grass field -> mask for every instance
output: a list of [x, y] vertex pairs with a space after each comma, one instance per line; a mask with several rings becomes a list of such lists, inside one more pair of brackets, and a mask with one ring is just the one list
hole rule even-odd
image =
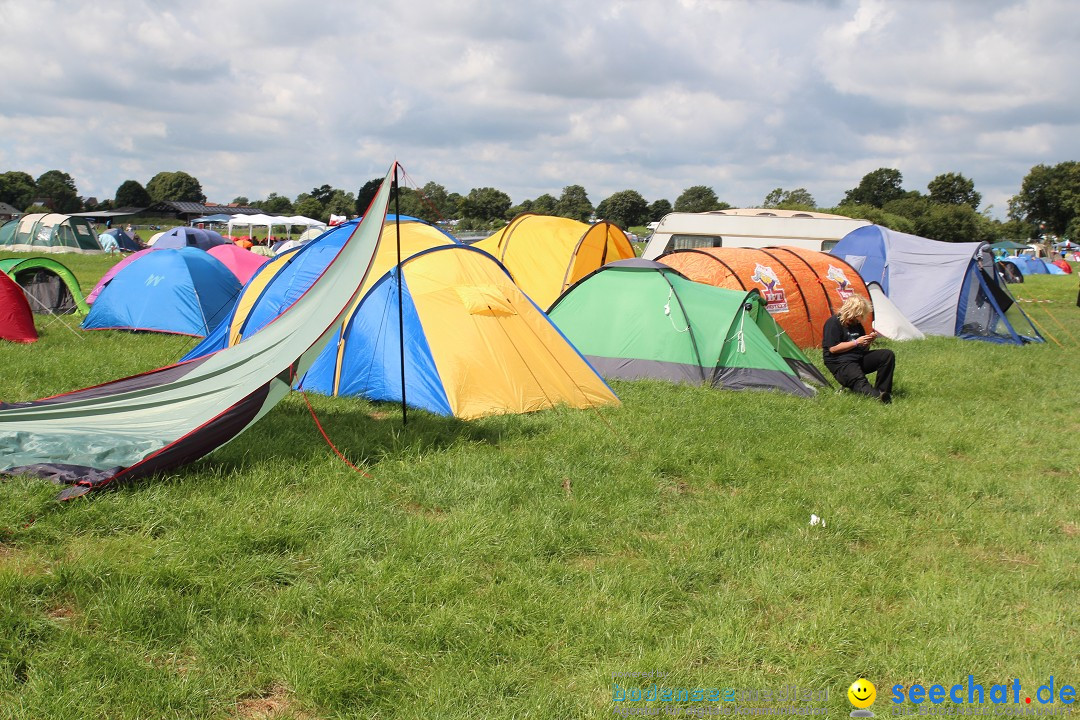
[[[395, 408], [353, 399], [310, 398], [330, 437], [367, 475], [350, 470], [327, 447], [295, 392], [247, 434], [188, 468], [67, 504], [55, 503], [56, 486], [23, 477], [0, 482], [0, 718], [590, 718], [649, 703], [613, 702], [613, 692], [657, 682], [667, 688], [805, 689], [829, 693], [824, 717], [847, 717], [846, 687], [861, 675], [878, 685], [877, 715], [888, 714], [892, 686], [966, 683], [969, 674], [985, 687], [1018, 679], [1029, 696], [1045, 682], [1080, 686], [1080, 360], [1080, 314], [1076, 277], [1037, 276], [1011, 288], [1058, 342], [1015, 348], [945, 338], [891, 345], [898, 355], [897, 387], [891, 407], [833, 391], [808, 400], [778, 394], [725, 392], [653, 382], [614, 383], [623, 405], [599, 411], [561, 410], [466, 423], [413, 411], [404, 429]], [[26, 347], [0, 343], [0, 399], [26, 401], [173, 362], [192, 342], [175, 337], [79, 331], [74, 318], [39, 319], [40, 342]], [[110, 260], [63, 256], [88, 291]], [[661, 679], [612, 678], [627, 672], [659, 672]], [[703, 703], [682, 702], [685, 715]]]

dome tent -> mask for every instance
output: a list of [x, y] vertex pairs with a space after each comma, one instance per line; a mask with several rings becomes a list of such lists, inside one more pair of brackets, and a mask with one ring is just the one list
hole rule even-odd
[[242, 286], [235, 277], [219, 260], [196, 248], [154, 250], [139, 258], [118, 272], [100, 293], [82, 325], [83, 329], [119, 329], [161, 332], [202, 337], [211, 332], [228, 314]]
[[665, 264], [640, 259], [611, 262], [587, 276], [562, 295], [549, 310], [550, 318], [604, 377], [626, 379], [651, 378], [708, 385], [731, 390], [757, 389], [776, 390], [801, 396], [813, 396], [815, 391], [806, 381], [828, 386], [828, 381], [774, 321], [765, 308], [765, 301], [757, 291], [732, 290], [693, 282]]
[[208, 250], [212, 247], [229, 243], [222, 236], [215, 231], [183, 226], [179, 226], [161, 234], [153, 242], [153, 246], [157, 249], [163, 249], [187, 247], [197, 247], [203, 250]]
[[0, 271], [6, 274], [21, 287], [33, 312], [37, 314], [57, 314], [88, 313], [89, 309], [74, 274], [63, 264], [51, 258], [41, 257], [9, 258], [0, 260]]
[[5, 250], [21, 252], [98, 254], [103, 252], [93, 225], [87, 219], [55, 213], [38, 213], [23, 216], [6, 224], [0, 234], [0, 250]]
[[21, 343], [28, 343], [36, 341], [38, 337], [34, 323], [33, 315], [21, 288], [10, 278], [6, 274], [0, 273], [0, 339]]

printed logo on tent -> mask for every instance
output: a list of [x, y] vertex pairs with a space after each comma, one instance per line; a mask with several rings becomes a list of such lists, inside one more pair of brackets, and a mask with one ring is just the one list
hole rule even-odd
[[165, 279], [165, 276], [152, 274], [147, 277], [147, 278], [144, 284], [150, 287], [157, 286], [161, 281]]
[[826, 277], [837, 284], [836, 290], [841, 299], [845, 300], [855, 294], [855, 293], [842, 269], [834, 266], [830, 264], [827, 273]]
[[764, 289], [764, 294], [767, 304], [766, 309], [771, 314], [788, 312], [789, 308], [786, 298], [786, 293], [780, 284], [780, 280], [771, 267], [757, 263], [754, 274], [749, 279], [760, 284]]

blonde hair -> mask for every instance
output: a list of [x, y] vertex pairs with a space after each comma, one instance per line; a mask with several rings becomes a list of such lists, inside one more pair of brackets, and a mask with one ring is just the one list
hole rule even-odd
[[838, 318], [843, 325], [851, 324], [853, 321], [860, 320], [869, 316], [872, 311], [872, 305], [866, 298], [856, 295], [852, 295], [845, 300], [837, 314]]

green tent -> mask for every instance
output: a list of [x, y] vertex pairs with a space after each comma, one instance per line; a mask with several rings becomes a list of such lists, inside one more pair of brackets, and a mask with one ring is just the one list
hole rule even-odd
[[1001, 241], [990, 244], [990, 248], [996, 250], [1024, 250], [1028, 249], [1028, 245], [1019, 243], [1011, 240], [1003, 240]]
[[726, 389], [771, 389], [809, 397], [816, 392], [806, 381], [828, 386], [827, 380], [773, 320], [757, 290], [737, 291], [692, 282], [670, 267], [640, 258], [609, 263], [579, 281], [562, 295], [548, 312], [552, 320], [604, 377], [624, 379], [652, 378], [709, 385]]
[[58, 253], [99, 253], [103, 252], [92, 223], [85, 218], [53, 213], [40, 213], [26, 215], [5, 225], [0, 234], [0, 250], [27, 252]]
[[0, 260], [0, 271], [6, 274], [22, 288], [34, 313], [39, 314], [51, 314], [88, 313], [89, 309], [74, 274], [64, 265], [52, 259], [43, 257], [9, 258]]

